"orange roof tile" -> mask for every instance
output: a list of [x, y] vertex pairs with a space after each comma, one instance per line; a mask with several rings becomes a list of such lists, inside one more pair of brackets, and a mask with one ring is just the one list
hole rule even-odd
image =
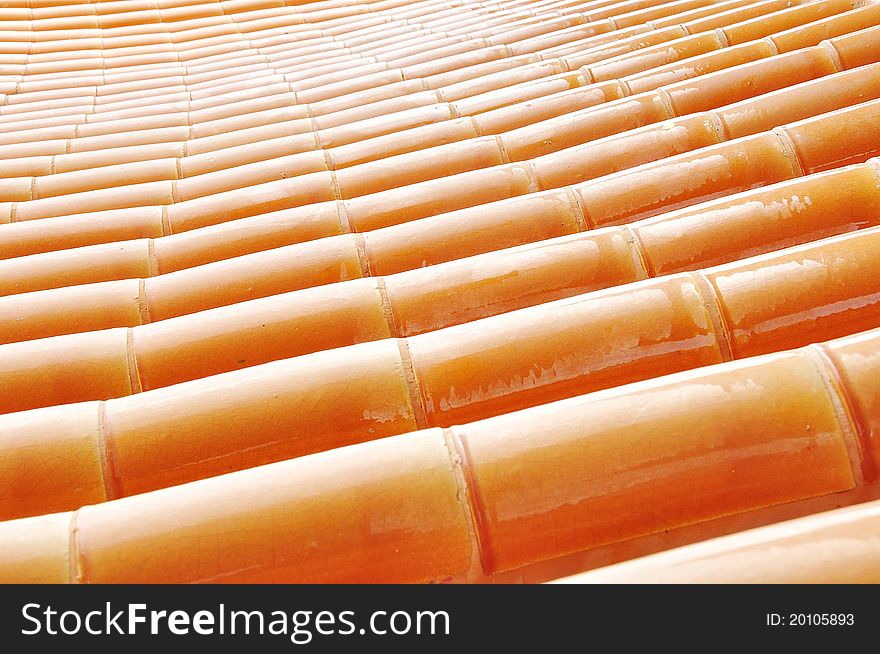
[[[50, 1], [8, 0], [0, 9], [0, 582], [540, 582], [581, 572], [570, 581], [877, 581], [878, 559], [865, 554], [876, 523], [873, 503], [822, 514], [822, 510], [880, 498], [877, 389], [880, 309], [880, 4], [871, 0], [215, 0]], [[821, 554], [842, 534], [860, 534], [833, 562]]]

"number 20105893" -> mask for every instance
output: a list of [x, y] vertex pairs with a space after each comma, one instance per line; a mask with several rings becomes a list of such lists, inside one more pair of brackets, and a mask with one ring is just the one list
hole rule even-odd
[[854, 614], [850, 613], [792, 613], [788, 614], [766, 613], [766, 625], [771, 627], [778, 626], [788, 626], [819, 627], [850, 626], [855, 624]]

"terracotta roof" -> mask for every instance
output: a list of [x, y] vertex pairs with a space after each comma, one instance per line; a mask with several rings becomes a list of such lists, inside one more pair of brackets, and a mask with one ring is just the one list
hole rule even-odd
[[[6, 0], [0, 3], [0, 398], [0, 581], [141, 582], [159, 581], [536, 582], [583, 572], [574, 581], [872, 581], [880, 576], [880, 560], [858, 541], [831, 562], [821, 554], [840, 533], [877, 532], [872, 503], [824, 515], [828, 509], [880, 498], [879, 405], [880, 354], [880, 4], [872, 0], [317, 0], [136, 0], [100, 2]], [[748, 529], [812, 514], [789, 527]]]
[[559, 583], [880, 583], [877, 561], [877, 543], [880, 536], [880, 502], [870, 502], [736, 534], [646, 557], [563, 579]]

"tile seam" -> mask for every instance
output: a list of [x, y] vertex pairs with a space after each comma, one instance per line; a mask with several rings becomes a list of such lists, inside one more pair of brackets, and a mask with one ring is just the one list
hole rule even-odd
[[525, 168], [526, 173], [528, 180], [528, 184], [527, 186], [529, 194], [539, 192], [543, 190], [541, 186], [537, 170], [532, 160], [524, 160], [526, 161], [517, 162]]
[[[585, 65], [578, 68], [577, 70], [584, 78], [587, 85], [598, 83], [593, 72], [589, 66]], [[570, 68], [567, 63], [568, 62], [563, 61], [564, 65], [570, 70]]]
[[161, 205], [160, 226], [163, 237], [164, 236], [172, 235], [174, 233], [172, 228], [168, 211], [168, 205]]
[[391, 338], [403, 338], [402, 330], [398, 328], [397, 322], [395, 318], [391, 302], [387, 290], [385, 280], [383, 276], [376, 276], [371, 278], [375, 283], [379, 297], [381, 310], [389, 329], [389, 334]]
[[[337, 168], [333, 160], [331, 150], [323, 147], [319, 144], [318, 148], [322, 155], [325, 167], [328, 172], [336, 171]], [[337, 193], [336, 196], [336, 200], [339, 201], [340, 197]], [[315, 134], [316, 138], [316, 142], [318, 142], [317, 131]]]
[[346, 234], [355, 234], [356, 232], [351, 222], [344, 200], [337, 199], [335, 202], [337, 216], [340, 225], [341, 233]]
[[586, 232], [596, 228], [592, 223], [586, 210], [581, 195], [571, 186], [564, 187], [567, 196], [570, 202], [579, 231]]
[[565, 186], [565, 194], [571, 206], [571, 211], [574, 215], [574, 219], [577, 224], [578, 232], [588, 232], [593, 228], [587, 220], [587, 216], [580, 197], [571, 186]]
[[467, 502], [474, 525], [474, 535], [477, 541], [477, 554], [479, 558], [479, 569], [485, 576], [494, 573], [495, 563], [491, 545], [492, 540], [489, 535], [487, 527], [487, 518], [484, 511], [481, 491], [473, 467], [470, 449], [465, 436], [461, 435], [454, 427], [444, 428], [444, 432], [450, 435], [455, 452], [460, 458], [462, 463], [461, 470], [465, 487]]
[[67, 558], [67, 569], [68, 583], [76, 585], [82, 583], [82, 569], [80, 563], [80, 559], [81, 553], [79, 544], [77, 520], [81, 509], [77, 509], [72, 512], [68, 526], [67, 535], [68, 539], [66, 556]]
[[126, 364], [129, 380], [130, 390], [130, 394], [135, 394], [143, 392], [143, 387], [134, 344], [134, 332], [131, 326], [126, 329]]
[[852, 473], [855, 487], [863, 486], [864, 482], [864, 459], [861, 449], [861, 437], [862, 430], [855, 417], [852, 403], [842, 379], [840, 372], [827, 352], [825, 343], [816, 343], [803, 348], [804, 355], [811, 361], [822, 379], [826, 392], [835, 412], [835, 416], [840, 426]]
[[463, 510], [467, 530], [472, 549], [470, 568], [468, 572], [468, 577], [472, 577], [475, 573], [483, 575], [487, 574], [483, 562], [483, 554], [480, 535], [480, 520], [477, 515], [477, 509], [472, 501], [471, 486], [473, 476], [469, 459], [460, 442], [453, 428], [442, 428], [441, 430], [449, 459], [453, 469], [453, 475], [455, 479], [457, 499]]
[[820, 42], [819, 46], [825, 49], [829, 57], [837, 72], [843, 72], [847, 69], [842, 60], [840, 53], [831, 40], [826, 39]]
[[417, 375], [408, 340], [406, 337], [395, 338], [403, 367], [404, 379], [407, 390], [413, 410], [413, 417], [418, 430], [430, 428], [427, 416], [428, 414], [423, 397], [422, 388]]
[[[732, 43], [731, 45], [729, 38], [724, 29], [719, 27], [713, 30], [723, 48], [731, 47]], [[690, 33], [686, 26], [683, 26], [688, 33]]]
[[711, 125], [717, 136], [719, 143], [729, 141], [730, 139], [730, 135], [722, 118], [717, 112], [717, 110], [712, 110], [707, 112], [707, 115]]
[[158, 261], [155, 248], [155, 239], [149, 238], [147, 241], [147, 264], [148, 276], [153, 277], [158, 275]]
[[695, 284], [702, 299], [705, 309], [713, 328], [721, 357], [725, 363], [736, 359], [729, 325], [725, 316], [720, 292], [706, 275], [701, 272], [697, 271], [688, 274]]
[[345, 199], [342, 193], [339, 183], [337, 175], [335, 170], [331, 169], [332, 170], [327, 171], [330, 177], [330, 186], [335, 200], [340, 201]]
[[[505, 146], [501, 135], [496, 133], [493, 137], [497, 148], [501, 159], [502, 164], [510, 164], [511, 162], [509, 155]], [[476, 123], [474, 120], [474, 124], [476, 128]]]
[[108, 501], [120, 498], [121, 494], [119, 490], [112, 459], [111, 448], [107, 434], [109, 430], [107, 425], [106, 406], [106, 401], [101, 401], [98, 406], [97, 417], [97, 431], [96, 435], [102, 478], [105, 494]]
[[136, 300], [139, 316], [142, 324], [147, 324], [151, 322], [151, 318], [149, 310], [149, 304], [146, 295], [146, 279], [140, 278], [138, 281], [138, 292]]
[[783, 150], [783, 152], [791, 164], [796, 177], [804, 177], [807, 173], [805, 168], [802, 163], [794, 143], [785, 127], [776, 127], [770, 131], [778, 138]]
[[647, 252], [640, 238], [634, 230], [629, 225], [623, 225], [618, 228], [622, 233], [624, 238], [627, 242], [629, 251], [638, 275], [636, 281], [647, 279], [654, 276], [651, 271], [648, 265]]
[[661, 87], [655, 90], [654, 92], [663, 105], [664, 109], [667, 113], [666, 119], [672, 119], [678, 117], [677, 112], [674, 107], [671, 96], [665, 88]]

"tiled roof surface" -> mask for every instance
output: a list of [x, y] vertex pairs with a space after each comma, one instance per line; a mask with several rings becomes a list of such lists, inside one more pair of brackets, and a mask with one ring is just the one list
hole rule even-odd
[[0, 2], [0, 582], [536, 582], [574, 575], [565, 581], [880, 581], [880, 371], [880, 4], [873, 0], [125, 0], [8, 0]]

